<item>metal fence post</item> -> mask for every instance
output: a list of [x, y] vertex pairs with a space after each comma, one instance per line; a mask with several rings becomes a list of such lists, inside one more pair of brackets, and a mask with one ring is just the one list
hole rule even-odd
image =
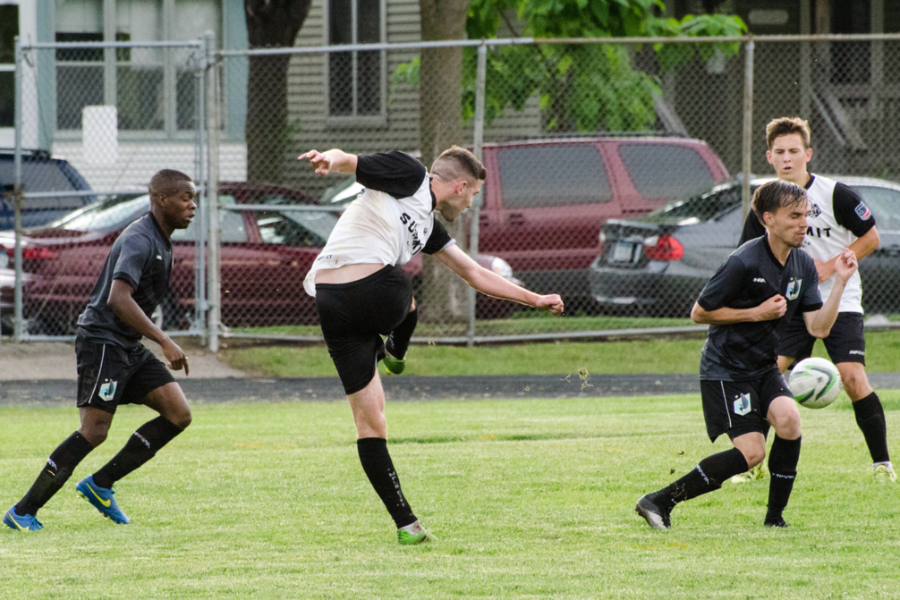
[[23, 195], [22, 184], [22, 131], [23, 127], [22, 108], [22, 102], [23, 86], [22, 81], [24, 58], [20, 39], [17, 35], [15, 39], [15, 58], [16, 68], [15, 72], [14, 109], [15, 144], [14, 159], [14, 216], [15, 238], [14, 257], [15, 269], [14, 310], [14, 342], [21, 342], [23, 334], [23, 278], [22, 263], [23, 255], [21, 241], [22, 230], [21, 213], [21, 204]]
[[752, 166], [753, 104], [753, 79], [754, 57], [754, 42], [752, 38], [745, 45], [745, 80], [743, 109], [744, 107], [742, 158], [742, 169], [743, 173], [742, 184], [742, 210], [745, 219], [750, 211], [751, 198], [750, 189], [750, 177]]
[[[476, 93], [474, 121], [473, 152], [478, 159], [482, 161], [482, 151], [484, 132], [485, 109], [486, 60], [487, 48], [486, 44], [482, 41], [477, 50]], [[470, 233], [469, 253], [473, 260], [477, 260], [479, 243], [480, 211], [482, 200], [483, 190], [473, 200], [471, 210]], [[474, 288], [467, 287], [468, 318], [467, 339], [467, 347], [474, 347], [477, 296]]]
[[207, 147], [209, 157], [207, 174], [208, 178], [207, 195], [209, 226], [208, 257], [208, 311], [209, 349], [216, 353], [219, 348], [219, 331], [221, 315], [220, 242], [221, 227], [218, 202], [220, 97], [218, 92], [217, 61], [218, 55], [215, 49], [215, 35], [208, 31], [205, 36], [206, 41], [207, 73], [208, 133], [209, 139]]
[[[201, 336], [201, 347], [207, 343], [206, 320], [206, 257], [207, 217], [209, 210], [209, 196], [205, 188], [200, 194], [198, 209], [199, 214], [197, 228], [198, 234], [195, 244], [195, 299], [193, 324], [191, 328]], [[206, 67], [208, 61], [207, 50], [204, 46], [195, 71], [196, 93], [196, 108], [195, 112], [196, 134], [196, 170], [198, 183], [208, 188], [204, 166], [205, 160], [204, 152], [205, 122], [206, 117], [204, 80]]]

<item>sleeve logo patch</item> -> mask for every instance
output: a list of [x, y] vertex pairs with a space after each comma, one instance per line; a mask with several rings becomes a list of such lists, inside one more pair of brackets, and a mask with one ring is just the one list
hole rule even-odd
[[855, 207], [855, 212], [861, 220], [867, 220], [872, 216], [869, 210], [862, 202]]

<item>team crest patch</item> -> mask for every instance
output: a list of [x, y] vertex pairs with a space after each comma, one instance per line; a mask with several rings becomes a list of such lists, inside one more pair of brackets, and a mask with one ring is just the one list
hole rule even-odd
[[810, 205], [809, 214], [808, 212], [810, 218], [816, 218], [818, 217], [823, 213], [819, 206], [815, 203], [811, 203]]
[[114, 399], [117, 386], [117, 381], [110, 380], [105, 383], [101, 385], [99, 390], [98, 395], [101, 399], [108, 402]]
[[862, 202], [855, 207], [855, 212], [861, 220], [867, 220], [872, 216], [869, 210]]
[[799, 297], [802, 283], [802, 279], [791, 279], [788, 285], [786, 292], [786, 296], [788, 300], [795, 300]]
[[733, 406], [735, 414], [742, 416], [748, 414], [751, 410], [751, 402], [749, 393], [745, 393], [735, 398]]

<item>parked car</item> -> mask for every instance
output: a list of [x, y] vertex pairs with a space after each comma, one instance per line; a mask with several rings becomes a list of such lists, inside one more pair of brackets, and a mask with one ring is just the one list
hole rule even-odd
[[[327, 212], [308, 212], [289, 210], [292, 205], [315, 204], [315, 199], [295, 190], [272, 186], [222, 182], [219, 188], [220, 202], [227, 205], [266, 204], [273, 208], [265, 211], [221, 210], [222, 230], [221, 241], [222, 321], [230, 327], [313, 324], [318, 320], [314, 301], [302, 288], [303, 279], [337, 221], [338, 215]], [[149, 210], [149, 195], [135, 198], [112, 198], [78, 210], [47, 227], [31, 230], [23, 241], [23, 270], [34, 278], [24, 289], [24, 317], [30, 320], [30, 332], [50, 334], [73, 333], [77, 318], [83, 310], [112, 244], [126, 226]], [[171, 294], [163, 303], [163, 323], [166, 328], [185, 327], [193, 312], [195, 292], [194, 257], [199, 221], [184, 230], [176, 230], [172, 237], [175, 250]], [[476, 313], [483, 318], [507, 316], [513, 309], [514, 304], [480, 295]], [[478, 260], [518, 284], [502, 260], [484, 256]], [[0, 248], [11, 258], [14, 239], [10, 233], [0, 234]], [[422, 265], [420, 257], [405, 266], [415, 279], [421, 276]]]
[[[25, 192], [51, 192], [57, 194], [68, 192], [81, 192], [90, 191], [91, 187], [76, 169], [64, 159], [52, 158], [44, 151], [34, 150], [24, 152], [22, 162], [22, 182]], [[93, 195], [58, 195], [60, 196], [28, 198], [21, 210], [23, 227], [34, 227], [47, 224], [79, 208], [95, 202], [97, 198]], [[0, 230], [14, 230], [14, 205], [12, 194], [14, 183], [14, 152], [4, 150], [0, 152]]]
[[[692, 306], [706, 282], [737, 246], [742, 230], [741, 183], [734, 182], [715, 187], [707, 193], [672, 203], [641, 218], [608, 220], [600, 234], [602, 250], [591, 266], [591, 289], [595, 299], [604, 310], [628, 309], [654, 316], [688, 316]], [[873, 178], [833, 176], [858, 192], [875, 217], [881, 241], [878, 249], [860, 261], [859, 271], [863, 282], [863, 308], [870, 313], [900, 313], [900, 237], [900, 184]], [[753, 191], [771, 178], [751, 180]]]
[[643, 137], [630, 135], [617, 137], [565, 138], [536, 141], [486, 144], [483, 149], [483, 161], [489, 174], [482, 191], [483, 200], [479, 216], [479, 250], [505, 259], [526, 287], [540, 293], [560, 293], [570, 308], [594, 306], [588, 278], [590, 264], [600, 252], [599, 235], [601, 225], [609, 219], [626, 218], [646, 213], [676, 199], [700, 192], [729, 179], [728, 171], [712, 150], [703, 141], [674, 137]]

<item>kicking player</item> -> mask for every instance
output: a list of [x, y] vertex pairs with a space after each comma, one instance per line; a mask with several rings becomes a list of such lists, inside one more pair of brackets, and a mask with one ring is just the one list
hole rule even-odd
[[[810, 143], [810, 128], [804, 119], [783, 117], [772, 121], [767, 126], [767, 158], [781, 181], [788, 181], [805, 188], [810, 202], [809, 226], [803, 248], [815, 261], [821, 294], [828, 294], [834, 283], [835, 262], [845, 249], [850, 248], [860, 261], [879, 246], [879, 237], [874, 217], [856, 193], [846, 185], [808, 172], [807, 168], [813, 153]], [[856, 421], [866, 441], [873, 463], [873, 478], [875, 482], [894, 482], [896, 478], [888, 452], [885, 415], [880, 399], [869, 383], [865, 370], [865, 345], [860, 275], [856, 273], [848, 282], [840, 304], [839, 313], [830, 335], [823, 340], [830, 359], [839, 370], [844, 387], [852, 403]], [[787, 323], [777, 349], [779, 369], [784, 373], [794, 362], [810, 357], [816, 340], [808, 334], [801, 320], [796, 317]], [[755, 215], [749, 214], [745, 223], [740, 244], [764, 234], [765, 230]], [[737, 476], [732, 481], [739, 483], [762, 478], [766, 474], [760, 466], [751, 471]]]
[[[344, 212], [305, 280], [305, 290], [316, 299], [323, 334], [350, 403], [358, 433], [357, 447], [363, 469], [396, 524], [399, 544], [417, 544], [431, 538], [412, 511], [404, 495], [387, 447], [387, 428], [384, 411], [385, 399], [376, 363], [386, 356], [382, 334], [408, 341], [415, 324], [412, 282], [401, 266], [419, 252], [430, 254], [480, 292], [560, 314], [564, 305], [559, 295], [538, 295], [508, 282], [502, 277], [480, 266], [458, 247], [432, 212], [436, 210], [450, 222], [468, 208], [487, 175], [484, 166], [467, 150], [453, 146], [435, 159], [430, 175], [419, 161], [401, 152], [357, 156], [335, 149], [322, 153], [312, 149], [298, 158], [310, 161], [317, 174], [341, 173], [353, 175], [366, 189]], [[391, 348], [401, 358], [406, 349]]]
[[183, 350], [155, 325], [150, 316], [168, 291], [173, 258], [171, 236], [174, 230], [188, 228], [196, 209], [194, 184], [186, 174], [172, 170], [161, 170], [152, 177], [149, 187], [151, 206], [148, 213], [127, 227], [113, 245], [84, 312], [78, 319], [79, 327], [75, 345], [78, 372], [77, 395], [81, 426], [55, 449], [26, 495], [5, 513], [2, 521], [13, 530], [42, 530], [36, 514], [67, 481], [78, 464], [95, 448], [105, 441], [117, 407], [129, 403], [143, 404], [159, 413], [158, 417], [139, 427], [120, 452], [98, 471], [76, 484], [76, 492], [89, 502], [104, 516], [119, 524], [131, 522], [114, 499], [113, 484], [153, 458], [156, 452], [184, 430], [191, 423], [191, 413], [182, 390], [166, 367], [141, 342], [142, 335], [159, 343], [171, 369], [188, 371], [188, 359]]
[[734, 448], [705, 458], [691, 472], [661, 490], [640, 497], [635, 510], [654, 528], [669, 529], [671, 510], [679, 503], [720, 488], [724, 481], [760, 463], [765, 455], [765, 441], [770, 425], [776, 430], [768, 462], [772, 475], [765, 526], [786, 527], [783, 517], [793, 486], [801, 447], [800, 413], [777, 365], [775, 352], [781, 325], [799, 313], [810, 336], [825, 338], [836, 320], [843, 289], [858, 267], [852, 250], [845, 250], [835, 263], [835, 282], [823, 307], [817, 284], [818, 275], [814, 262], [806, 253], [798, 251], [806, 235], [808, 203], [805, 190], [791, 183], [776, 181], [761, 186], [753, 196], [753, 209], [765, 226], [767, 233], [735, 250], [704, 287], [690, 314], [695, 322], [711, 325], [700, 361], [701, 396], [707, 432], [712, 442], [721, 434], [729, 435]]

